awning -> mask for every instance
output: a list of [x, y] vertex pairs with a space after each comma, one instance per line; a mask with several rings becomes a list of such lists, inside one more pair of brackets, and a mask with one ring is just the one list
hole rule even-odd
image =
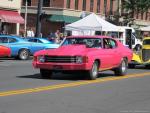
[[59, 22], [72, 23], [79, 20], [81, 18], [72, 16], [60, 15], [51, 15], [51, 16], [46, 19], [53, 22]]
[[0, 10], [0, 19], [2, 22], [13, 23], [19, 23], [23, 24], [24, 22], [24, 20], [18, 12], [12, 11]]

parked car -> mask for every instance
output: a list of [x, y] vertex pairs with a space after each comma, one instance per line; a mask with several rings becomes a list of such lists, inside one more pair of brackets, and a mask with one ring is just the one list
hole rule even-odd
[[60, 45], [55, 43], [51, 41], [49, 41], [49, 40], [45, 38], [33, 37], [28, 37], [24, 39], [30, 42], [41, 44], [44, 46], [46, 47], [44, 48], [49, 48], [53, 47], [54, 48], [58, 48], [59, 46]]
[[0, 45], [3, 45], [9, 47], [11, 50], [11, 57], [20, 58], [18, 59], [24, 60], [28, 59], [30, 55], [32, 55], [37, 51], [45, 49], [54, 48], [56, 48], [60, 46], [56, 44], [46, 45], [42, 43], [39, 43], [29, 42], [18, 36], [4, 35], [0, 35]]
[[68, 37], [64, 40], [59, 48], [50, 50], [45, 50], [39, 51], [34, 54], [33, 66], [40, 69], [40, 73], [42, 77], [49, 77], [53, 74], [51, 73], [56, 71], [65, 72], [78, 72], [83, 74], [84, 73], [92, 80], [97, 78], [99, 70], [100, 71], [109, 70], [113, 70], [116, 76], [117, 75], [125, 75], [127, 71], [127, 67], [132, 58], [132, 54], [133, 54], [131, 50], [118, 41], [110, 37], [106, 36], [72, 36]]
[[136, 52], [133, 53], [133, 57], [130, 63], [129, 64], [129, 68], [135, 68], [136, 65], [144, 65], [146, 67], [150, 68], [150, 37], [145, 37], [144, 39], [143, 37], [142, 47], [140, 51]]
[[5, 46], [0, 45], [0, 57], [10, 57], [11, 53], [11, 49]]
[[49, 44], [54, 44], [54, 42], [47, 40], [49, 39], [44, 38], [32, 37], [26, 37], [28, 38], [23, 38], [26, 40], [30, 42], [40, 43]]

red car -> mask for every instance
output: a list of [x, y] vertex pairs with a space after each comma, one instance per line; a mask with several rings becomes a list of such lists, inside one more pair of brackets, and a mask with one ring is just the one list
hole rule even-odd
[[40, 73], [42, 77], [50, 77], [54, 71], [69, 72], [79, 72], [83, 74], [83, 72], [91, 79], [93, 80], [97, 78], [98, 74], [99, 71], [110, 70], [114, 71], [115, 75], [125, 75], [127, 71], [127, 67], [129, 62], [131, 61], [133, 53], [130, 49], [126, 47], [118, 41], [110, 37], [106, 36], [71, 36], [64, 39], [64, 40], [59, 48], [55, 49], [50, 49], [39, 51], [34, 54], [33, 66], [40, 69]]
[[11, 49], [5, 46], [0, 45], [0, 57], [10, 57], [11, 53]]

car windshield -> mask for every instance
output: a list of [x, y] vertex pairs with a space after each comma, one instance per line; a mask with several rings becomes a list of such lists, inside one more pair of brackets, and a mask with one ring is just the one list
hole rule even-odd
[[150, 39], [146, 39], [143, 41], [143, 45], [150, 45]]
[[64, 42], [63, 41], [62, 46], [65, 45], [72, 45], [77, 44], [86, 45], [87, 48], [100, 48], [101, 46], [101, 39], [99, 38], [66, 38]]

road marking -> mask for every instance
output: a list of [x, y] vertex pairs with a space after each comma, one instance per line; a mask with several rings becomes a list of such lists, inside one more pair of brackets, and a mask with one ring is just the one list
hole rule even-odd
[[0, 92], [0, 97], [4, 96], [8, 96], [15, 95], [24, 94], [38, 92], [44, 91], [57, 89], [64, 88], [73, 87], [77, 86], [90, 84], [97, 83], [105, 82], [110, 81], [119, 80], [123, 79], [132, 78], [146, 76], [150, 76], [150, 72], [146, 72], [144, 73], [135, 74], [131, 74], [124, 76], [116, 77], [102, 78], [95, 80], [88, 80], [76, 82], [69, 83], [63, 84], [52, 85], [48, 86], [40, 87], [25, 89], [19, 90], [15, 90]]

